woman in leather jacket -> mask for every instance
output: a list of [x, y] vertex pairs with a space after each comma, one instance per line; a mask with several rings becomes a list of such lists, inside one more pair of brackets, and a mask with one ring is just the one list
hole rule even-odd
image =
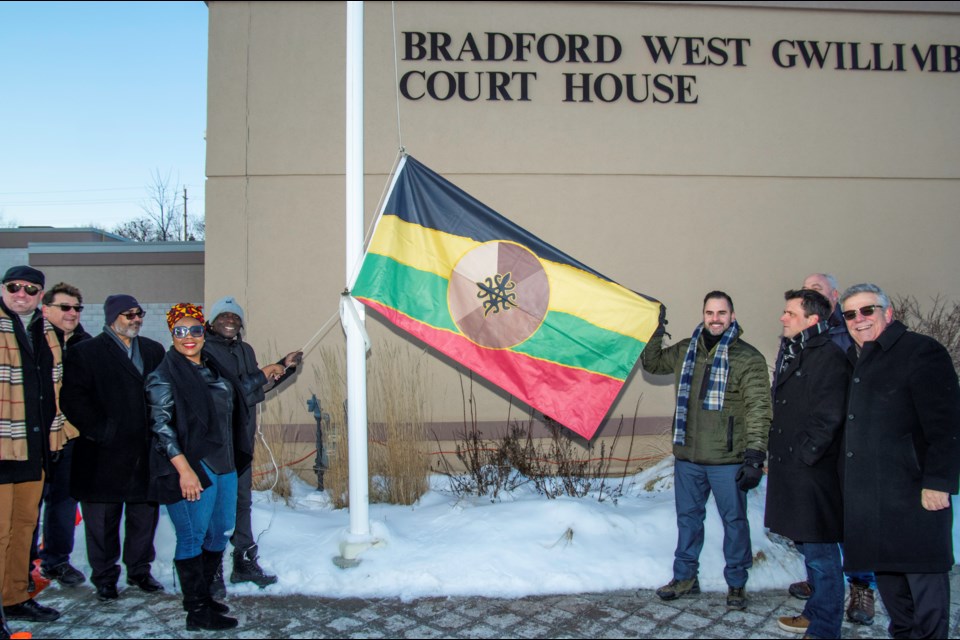
[[175, 565], [181, 582], [187, 629], [221, 630], [237, 627], [237, 620], [224, 615], [230, 608], [210, 597], [210, 585], [221, 562], [234, 523], [237, 499], [237, 472], [250, 463], [251, 453], [240, 433], [247, 420], [247, 410], [242, 383], [202, 355], [204, 340], [204, 320], [201, 307], [185, 302], [173, 306], [167, 314], [167, 321], [173, 337], [173, 345], [159, 366], [145, 379], [152, 433], [150, 499], [166, 505], [176, 532]]

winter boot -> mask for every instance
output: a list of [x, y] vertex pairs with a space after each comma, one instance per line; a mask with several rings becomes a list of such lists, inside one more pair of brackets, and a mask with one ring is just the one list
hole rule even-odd
[[661, 587], [656, 590], [656, 595], [663, 600], [667, 601], [676, 599], [686, 595], [699, 594], [700, 590], [697, 575], [692, 578], [684, 580], [673, 579], [667, 584]]
[[229, 612], [229, 607], [217, 601], [226, 596], [226, 592], [223, 575], [222, 562], [224, 552], [213, 552], [202, 548], [203, 574], [209, 590], [211, 608], [218, 613], [224, 614]]
[[214, 631], [230, 629], [237, 627], [238, 623], [236, 619], [225, 616], [217, 612], [212, 608], [207, 583], [204, 577], [202, 555], [182, 560], [175, 560], [175, 565], [180, 579], [183, 596], [183, 605], [186, 612], [186, 628], [191, 631], [200, 630], [209, 630]]
[[851, 622], [863, 625], [872, 625], [874, 620], [875, 612], [875, 598], [873, 589], [868, 584], [857, 582], [851, 582], [849, 603], [846, 612], [847, 619]]
[[258, 547], [254, 545], [245, 550], [239, 551], [235, 550], [233, 554], [233, 569], [230, 579], [231, 583], [253, 582], [262, 588], [277, 582], [277, 576], [266, 574], [259, 565], [257, 561], [257, 555]]

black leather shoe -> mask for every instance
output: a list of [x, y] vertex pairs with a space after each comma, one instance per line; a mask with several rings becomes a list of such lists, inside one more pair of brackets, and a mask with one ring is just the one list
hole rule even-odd
[[33, 599], [31, 599], [15, 605], [5, 606], [3, 608], [5, 618], [9, 620], [20, 620], [34, 622], [51, 622], [56, 620], [60, 617], [60, 613], [55, 609], [41, 605]]
[[51, 580], [55, 580], [64, 587], [75, 587], [85, 582], [86, 578], [82, 573], [67, 562], [65, 562], [50, 568], [41, 567], [40, 572], [43, 577]]
[[164, 591], [163, 585], [156, 580], [150, 573], [138, 576], [129, 576], [127, 579], [127, 585], [136, 586], [148, 593], [152, 593], [160, 591]]
[[118, 599], [119, 595], [115, 584], [102, 584], [96, 586], [96, 595], [98, 600], [104, 602]]

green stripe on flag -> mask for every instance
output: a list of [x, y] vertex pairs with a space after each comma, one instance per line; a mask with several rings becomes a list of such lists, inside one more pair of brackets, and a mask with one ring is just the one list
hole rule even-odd
[[556, 311], [549, 311], [539, 330], [527, 340], [512, 349], [517, 352], [558, 362], [570, 366], [584, 369], [623, 380], [630, 374], [637, 358], [646, 344], [631, 337], [603, 329], [576, 316]]
[[[628, 376], [645, 344], [631, 337], [601, 328], [573, 315], [550, 310], [536, 333], [511, 350], [536, 358], [605, 375], [622, 380]], [[373, 300], [433, 327], [463, 335], [453, 321], [446, 303], [449, 281], [438, 275], [411, 267], [383, 255], [368, 253], [352, 292], [355, 297]]]

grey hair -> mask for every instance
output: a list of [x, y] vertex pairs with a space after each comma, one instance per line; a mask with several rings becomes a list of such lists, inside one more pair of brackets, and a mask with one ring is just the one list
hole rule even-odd
[[892, 308], [890, 300], [887, 294], [877, 285], [866, 283], [860, 283], [852, 286], [845, 290], [840, 298], [839, 303], [842, 307], [846, 299], [861, 293], [871, 293], [877, 296], [879, 305], [886, 309]]
[[827, 273], [819, 273], [814, 275], [816, 275], [821, 277], [825, 279], [828, 283], [832, 290], [839, 291], [839, 284], [835, 276], [831, 274]]

